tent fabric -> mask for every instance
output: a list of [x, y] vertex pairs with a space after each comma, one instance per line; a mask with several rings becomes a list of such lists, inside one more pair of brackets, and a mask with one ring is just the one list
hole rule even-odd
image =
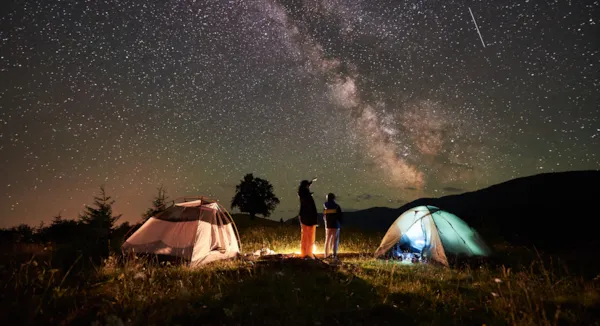
[[419, 206], [406, 211], [398, 217], [387, 231], [375, 253], [375, 257], [379, 257], [389, 252], [397, 245], [408, 247], [427, 256], [432, 260], [448, 266], [447, 254], [474, 256], [487, 256], [492, 252], [475, 230], [457, 216], [433, 206]]
[[126, 240], [122, 247], [123, 251], [128, 252], [175, 256], [189, 260], [192, 267], [199, 266], [213, 261], [235, 257], [240, 253], [239, 237], [234, 229], [234, 223], [230, 216], [222, 206], [215, 202], [206, 203], [202, 200], [181, 203], [175, 204], [155, 216], [150, 218], [134, 233]]
[[[218, 203], [206, 203], [201, 200], [191, 202], [179, 203], [162, 212], [157, 214], [154, 218], [166, 221], [194, 221], [201, 220], [212, 224], [221, 223], [227, 224], [232, 222], [227, 217], [219, 219], [215, 218], [219, 215], [225, 215], [225, 214]], [[215, 210], [218, 214], [212, 214]]]

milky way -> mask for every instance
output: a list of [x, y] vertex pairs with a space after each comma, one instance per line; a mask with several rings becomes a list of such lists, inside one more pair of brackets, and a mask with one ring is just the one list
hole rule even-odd
[[137, 221], [161, 183], [167, 188], [168, 196], [207, 195], [228, 203], [238, 182], [247, 172], [271, 180], [282, 203], [272, 217], [288, 219], [297, 212], [296, 188], [300, 180], [318, 176], [314, 189], [319, 202], [327, 192], [336, 192], [343, 207], [357, 209], [375, 206], [396, 206], [422, 196], [439, 196], [476, 189], [517, 177], [546, 172], [599, 168], [600, 164], [600, 92], [599, 1], [390, 1], [370, 0], [142, 1], [4, 1], [0, 21], [0, 190], [4, 211], [1, 226], [46, 221], [61, 211], [64, 217], [75, 217], [103, 183], [117, 201], [115, 208], [127, 221]]

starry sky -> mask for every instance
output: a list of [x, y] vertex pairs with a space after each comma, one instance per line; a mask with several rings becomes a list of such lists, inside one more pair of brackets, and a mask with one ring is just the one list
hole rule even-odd
[[422, 196], [439, 196], [474, 190], [517, 177], [552, 171], [598, 169], [600, 162], [600, 2], [588, 0], [403, 1], [379, 0], [111, 0], [13, 1], [2, 1], [0, 20], [0, 202], [3, 208], [0, 227], [51, 220], [60, 211], [65, 218], [75, 218], [103, 184], [116, 201], [115, 212], [123, 214], [122, 221], [138, 221], [162, 183], [171, 198], [187, 195], [214, 196], [228, 207], [236, 185], [247, 172], [271, 181], [281, 202], [272, 218], [292, 218], [298, 211], [297, 187], [301, 179], [319, 178], [312, 187], [318, 204], [329, 191], [337, 194], [342, 207], [350, 210], [378, 206], [396, 207]]

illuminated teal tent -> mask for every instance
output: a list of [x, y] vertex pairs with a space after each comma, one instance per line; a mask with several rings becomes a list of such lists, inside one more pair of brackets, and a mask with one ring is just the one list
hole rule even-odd
[[404, 248], [409, 251], [419, 253], [431, 260], [436, 261], [448, 267], [447, 254], [474, 256], [487, 256], [492, 252], [475, 230], [457, 216], [433, 206], [419, 206], [406, 211], [397, 218], [384, 236], [380, 245], [375, 253], [375, 258], [387, 254], [399, 256], [398, 248]]

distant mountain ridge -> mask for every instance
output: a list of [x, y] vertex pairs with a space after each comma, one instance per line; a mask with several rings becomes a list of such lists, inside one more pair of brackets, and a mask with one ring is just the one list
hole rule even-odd
[[[421, 198], [397, 208], [377, 207], [345, 213], [344, 226], [368, 230], [385, 232], [397, 217], [410, 208], [423, 205], [433, 205], [459, 216], [485, 236], [500, 238], [516, 244], [532, 244], [542, 248], [576, 248], [582, 246], [599, 245], [600, 234], [592, 223], [600, 218], [599, 210], [593, 206], [600, 198], [600, 169], [579, 171], [545, 173], [513, 179], [475, 191], [435, 198]], [[287, 223], [298, 223], [296, 218]]]
[[[394, 220], [399, 216], [400, 209], [396, 208], [382, 207], [372, 207], [362, 210], [348, 211], [344, 211], [344, 221], [343, 223], [344, 227], [358, 228], [363, 230], [374, 231], [386, 231]], [[297, 216], [285, 221], [285, 223], [292, 224], [297, 224], [298, 222]], [[324, 227], [324, 222], [321, 217], [318, 219], [319, 227]]]
[[593, 205], [600, 199], [600, 170], [587, 170], [538, 174], [514, 179], [476, 191], [436, 198], [422, 198], [400, 207], [402, 212], [413, 207], [423, 205], [433, 205], [459, 216], [481, 232], [504, 239], [512, 243], [535, 245], [541, 247], [554, 249], [596, 245], [600, 243], [597, 229], [591, 224], [600, 218], [598, 211]]

